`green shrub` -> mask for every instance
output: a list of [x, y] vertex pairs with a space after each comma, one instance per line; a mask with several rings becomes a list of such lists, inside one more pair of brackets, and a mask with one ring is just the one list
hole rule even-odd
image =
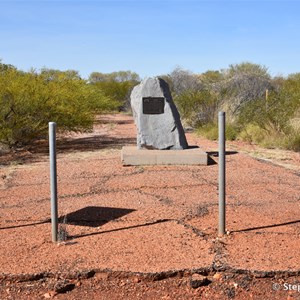
[[261, 144], [265, 138], [267, 134], [266, 130], [265, 130], [261, 128], [257, 125], [251, 124], [249, 124], [239, 133], [237, 138], [244, 141], [251, 143]]
[[270, 131], [261, 128], [257, 125], [250, 124], [238, 134], [238, 139], [249, 142], [250, 143], [254, 143], [266, 148], [277, 148], [291, 150], [296, 151], [300, 151], [300, 135], [299, 131], [292, 130], [289, 134], [279, 133], [276, 130]]
[[130, 105], [130, 94], [134, 86], [139, 83], [141, 79], [137, 73], [127, 70], [129, 71], [121, 71], [109, 73], [94, 72], [90, 74], [89, 78], [89, 82], [100, 90], [106, 96], [113, 100], [119, 102], [119, 111], [130, 111], [131, 106]]
[[74, 74], [70, 72], [50, 71], [43, 70], [42, 73], [32, 72], [27, 73], [11, 68], [0, 71], [0, 142], [12, 146], [24, 145], [30, 143], [32, 140], [47, 136], [48, 126], [48, 121], [53, 121], [57, 123], [59, 130], [63, 131], [65, 130], [80, 131], [89, 130], [92, 126], [94, 118], [94, 114], [110, 109], [114, 109], [117, 104], [102, 93]]
[[293, 133], [289, 135], [284, 137], [282, 140], [281, 144], [281, 148], [283, 148], [289, 150], [300, 152], [300, 133], [298, 132], [293, 132]]
[[191, 91], [186, 91], [174, 97], [174, 101], [182, 117], [189, 126], [196, 127], [201, 126], [201, 125], [213, 122], [216, 115], [217, 107], [217, 99], [213, 94], [206, 90], [194, 90], [196, 91], [189, 90]]
[[225, 134], [226, 136], [226, 140], [231, 140], [229, 141], [235, 140], [236, 140], [236, 139], [238, 135], [238, 130], [236, 126], [233, 124], [230, 123], [226, 124]]
[[197, 128], [196, 133], [201, 136], [203, 136], [208, 139], [211, 140], [218, 140], [218, 126], [215, 124], [212, 123], [208, 124], [201, 126]]
[[[219, 134], [218, 130], [218, 125], [214, 123], [210, 123], [199, 127], [197, 129], [197, 134], [203, 136], [208, 139], [211, 140], [218, 140]], [[234, 140], [237, 138], [238, 132], [235, 126], [231, 124], [226, 124], [225, 133], [226, 140]]]
[[128, 111], [130, 106], [130, 94], [133, 88], [136, 83], [127, 81], [124, 82], [106, 81], [102, 82], [97, 82], [93, 84], [92, 84], [96, 90], [97, 89], [107, 97], [113, 100], [118, 103], [119, 109], [123, 111]]

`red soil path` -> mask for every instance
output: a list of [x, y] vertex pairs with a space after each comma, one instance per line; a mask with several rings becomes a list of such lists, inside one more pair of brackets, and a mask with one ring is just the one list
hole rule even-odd
[[[227, 168], [227, 235], [221, 238], [217, 237], [218, 215], [218, 170], [217, 143], [202, 139], [191, 133], [187, 134], [189, 144], [199, 146], [211, 156], [210, 166], [154, 166], [122, 167], [120, 157], [121, 146], [135, 144], [135, 127], [131, 117], [126, 115], [108, 115], [100, 117], [92, 133], [61, 136], [58, 142], [58, 198], [61, 221], [60, 230], [62, 240], [67, 235], [67, 240], [57, 244], [51, 242], [49, 186], [49, 166], [46, 142], [39, 142], [26, 149], [0, 157], [0, 299], [42, 299], [50, 297], [61, 299], [223, 299], [231, 298], [240, 299], [283, 299], [300, 296], [299, 291], [285, 290], [285, 283], [300, 284], [300, 168], [299, 153], [274, 150], [265, 150], [237, 142], [228, 143], [226, 160]], [[190, 280], [193, 273], [205, 275], [211, 283], [196, 289], [191, 287]], [[72, 291], [62, 294], [57, 283]]]

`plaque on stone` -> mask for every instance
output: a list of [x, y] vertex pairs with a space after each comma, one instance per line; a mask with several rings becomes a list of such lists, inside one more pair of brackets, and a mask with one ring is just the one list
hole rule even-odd
[[142, 105], [143, 103], [143, 114], [149, 115], [156, 114], [162, 114], [164, 113], [165, 99], [162, 97], [143, 97], [142, 100], [143, 100]]

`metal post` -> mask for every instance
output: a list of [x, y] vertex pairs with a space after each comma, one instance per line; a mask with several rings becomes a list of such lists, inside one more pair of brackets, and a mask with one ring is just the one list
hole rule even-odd
[[218, 232], [219, 236], [221, 236], [225, 234], [225, 227], [226, 213], [225, 192], [225, 138], [225, 112], [219, 112], [218, 116], [219, 134], [219, 228]]
[[58, 217], [57, 196], [57, 176], [56, 155], [56, 123], [54, 122], [49, 122], [49, 145], [50, 167], [50, 179], [51, 201], [51, 213], [52, 235], [52, 240], [53, 242], [57, 242], [58, 238], [57, 239], [58, 231]]

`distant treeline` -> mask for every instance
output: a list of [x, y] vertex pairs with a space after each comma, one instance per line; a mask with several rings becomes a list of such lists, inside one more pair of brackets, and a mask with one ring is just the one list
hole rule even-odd
[[[287, 77], [271, 77], [266, 67], [246, 62], [230, 66], [226, 69], [198, 74], [179, 68], [174, 69], [170, 74], [165, 74], [160, 76], [168, 82], [175, 102], [179, 110], [185, 126], [190, 126], [197, 129], [200, 134], [212, 139], [217, 139], [217, 111], [224, 110], [227, 114], [227, 139], [240, 139], [270, 147], [278, 147], [300, 151], [300, 73], [292, 74]], [[123, 71], [108, 73], [92, 72], [87, 80], [82, 79], [77, 71], [70, 70], [64, 71], [50, 69], [32, 70], [28, 72], [21, 71], [11, 65], [4, 64], [0, 62], [0, 143], [15, 147], [30, 143], [35, 139], [46, 137], [49, 120], [57, 122], [61, 131], [83, 131], [92, 129], [95, 114], [111, 111], [130, 111], [130, 94], [133, 87], [141, 81], [140, 77], [137, 73], [130, 71]]]

